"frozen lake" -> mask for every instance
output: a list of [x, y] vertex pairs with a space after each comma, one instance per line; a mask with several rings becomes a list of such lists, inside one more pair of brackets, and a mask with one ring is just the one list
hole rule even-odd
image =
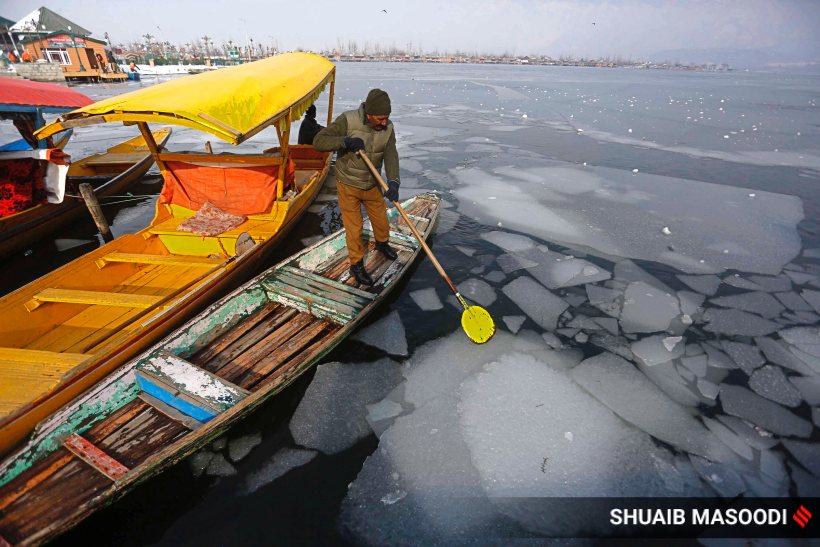
[[[460, 330], [460, 309], [428, 260], [422, 262], [400, 292], [355, 336], [338, 347], [326, 362], [189, 464], [177, 466], [64, 537], [65, 543], [108, 534], [122, 544], [264, 543], [356, 544], [443, 543], [578, 533], [584, 525], [570, 518], [543, 519], [508, 499], [535, 496], [820, 496], [820, 241], [818, 219], [820, 208], [820, 80], [817, 76], [537, 67], [346, 63], [338, 65], [335, 113], [355, 107], [373, 86], [390, 92], [402, 166], [402, 198], [421, 190], [439, 190], [446, 201], [432, 249], [465, 296], [490, 310], [500, 331], [488, 345], [473, 346]], [[1, 267], [5, 285], [21, 284], [47, 266], [57, 244], [63, 261], [95, 246], [94, 229], [83, 225]], [[80, 128], [69, 150], [84, 154], [103, 149], [133, 128]], [[118, 206], [113, 215], [115, 231], [135, 231], [151, 218], [152, 198]], [[202, 135], [176, 127], [170, 149], [203, 148]], [[308, 216], [285, 254], [321, 231], [319, 215]], [[127, 88], [79, 87], [96, 99]], [[139, 192], [156, 195], [160, 187], [147, 181]], [[273, 135], [262, 134], [257, 147], [268, 147]]]

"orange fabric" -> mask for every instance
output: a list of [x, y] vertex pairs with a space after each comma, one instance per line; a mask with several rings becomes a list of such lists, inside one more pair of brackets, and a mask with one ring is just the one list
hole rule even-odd
[[363, 226], [363, 219], [360, 206], [363, 204], [367, 212], [377, 242], [387, 242], [389, 238], [389, 223], [386, 212], [386, 208], [383, 196], [378, 187], [374, 187], [368, 190], [362, 190], [337, 181], [337, 197], [342, 216], [342, 220], [345, 230], [349, 261], [352, 266], [364, 258], [365, 249], [361, 239]]
[[[181, 162], [166, 162], [166, 167], [170, 172], [166, 174], [165, 183], [159, 199], [159, 203], [172, 203], [196, 211], [209, 202], [225, 212], [238, 215], [269, 213], [275, 200], [279, 165], [252, 166], [241, 166], [234, 164], [230, 167], [203, 165]], [[295, 165], [289, 160], [286, 169], [286, 179], [291, 185], [295, 177]]]

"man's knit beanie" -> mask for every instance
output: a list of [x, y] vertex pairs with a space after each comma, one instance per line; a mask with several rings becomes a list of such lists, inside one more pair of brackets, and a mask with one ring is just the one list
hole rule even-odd
[[368, 94], [364, 104], [365, 106], [365, 113], [369, 115], [378, 116], [390, 115], [391, 111], [391, 105], [389, 95], [384, 91], [380, 89], [372, 89]]

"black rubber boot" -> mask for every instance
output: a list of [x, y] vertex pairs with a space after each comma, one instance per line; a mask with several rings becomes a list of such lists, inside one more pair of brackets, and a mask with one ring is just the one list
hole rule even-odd
[[383, 254], [387, 259], [392, 260], [396, 260], [398, 256], [395, 250], [389, 246], [388, 242], [376, 242], [375, 249]]
[[366, 285], [373, 285], [373, 280], [364, 267], [362, 261], [358, 262], [350, 267], [350, 273], [356, 280], [359, 284]]

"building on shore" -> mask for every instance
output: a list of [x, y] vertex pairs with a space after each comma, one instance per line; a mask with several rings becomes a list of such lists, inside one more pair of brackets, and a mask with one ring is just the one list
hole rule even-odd
[[[59, 64], [66, 79], [98, 80], [122, 80], [128, 77], [116, 70], [107, 62], [108, 57], [106, 41], [91, 37], [91, 31], [67, 19], [44, 6], [28, 14], [8, 28], [8, 34], [20, 59], [30, 58], [33, 62]], [[101, 63], [99, 58], [106, 62]]]

